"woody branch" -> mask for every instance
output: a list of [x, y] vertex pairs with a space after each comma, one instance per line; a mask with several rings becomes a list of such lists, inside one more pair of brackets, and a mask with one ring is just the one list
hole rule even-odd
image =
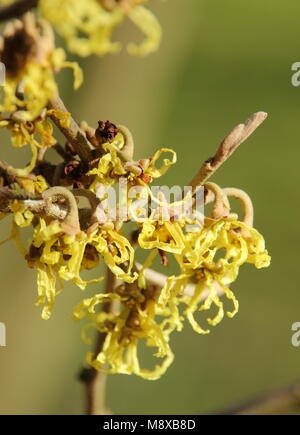
[[225, 138], [221, 143], [214, 157], [210, 158], [204, 162], [199, 171], [189, 184], [195, 191], [198, 186], [203, 185], [235, 151], [262, 123], [267, 117], [267, 113], [263, 112], [256, 112], [246, 122], [235, 127]]

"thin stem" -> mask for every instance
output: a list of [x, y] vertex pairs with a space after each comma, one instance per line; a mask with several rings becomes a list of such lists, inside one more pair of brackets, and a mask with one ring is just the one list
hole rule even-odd
[[119, 132], [123, 135], [124, 141], [124, 147], [118, 153], [118, 154], [122, 160], [127, 162], [131, 162], [133, 161], [134, 151], [134, 142], [133, 137], [129, 129], [126, 127], [122, 125], [117, 125]]
[[263, 112], [257, 112], [252, 115], [244, 124], [240, 124], [229, 133], [221, 143], [215, 156], [205, 161], [197, 175], [192, 180], [189, 185], [193, 187], [196, 191], [197, 186], [203, 185], [216, 171], [233, 153], [261, 124], [267, 118], [267, 113]]
[[[106, 403], [106, 391], [107, 373], [99, 372], [91, 366], [90, 368], [81, 370], [80, 379], [85, 385], [86, 407], [86, 415], [103, 415], [107, 414]], [[107, 334], [99, 331], [96, 340], [94, 353], [96, 357], [101, 351]], [[115, 285], [115, 277], [108, 267], [107, 269], [106, 286], [107, 292], [113, 292]], [[111, 302], [103, 304], [103, 311], [107, 313], [112, 312], [113, 306]]]
[[291, 413], [300, 410], [300, 380], [291, 385], [261, 396], [249, 402], [243, 404], [232, 409], [219, 413], [225, 415], [263, 415]]
[[32, 9], [38, 6], [38, 4], [39, 0], [20, 0], [11, 4], [4, 6], [0, 8], [0, 22], [20, 17], [21, 16]]
[[67, 188], [60, 186], [51, 187], [38, 196], [28, 194], [10, 188], [7, 186], [0, 188], [0, 211], [6, 213], [12, 213], [12, 212], [9, 206], [9, 201], [14, 199], [23, 201], [27, 209], [38, 215], [45, 215], [53, 219], [59, 220], [65, 232], [70, 235], [74, 235], [80, 232], [80, 227], [77, 203], [74, 195]]
[[224, 188], [223, 191], [224, 192], [226, 196], [233, 197], [241, 201], [243, 208], [244, 215], [243, 218], [243, 222], [250, 227], [253, 227], [254, 217], [254, 211], [253, 204], [251, 199], [247, 193], [240, 189], [234, 188]]
[[[59, 96], [49, 101], [48, 106], [49, 109], [53, 109], [53, 112], [49, 116], [64, 135], [76, 151], [82, 160], [88, 163], [92, 159], [92, 155], [90, 145], [85, 135], [79, 126], [71, 116], [60, 97]], [[56, 115], [55, 111], [66, 114], [67, 117], [69, 117], [69, 124], [67, 128], [64, 122], [63, 126], [60, 117]]]
[[48, 147], [42, 147], [44, 148], [40, 148], [38, 151], [36, 165], [37, 165], [43, 162], [45, 155], [48, 149], [46, 148]]
[[18, 170], [14, 168], [10, 165], [4, 161], [0, 161], [0, 170], [6, 174], [7, 176], [14, 177], [18, 175]]
[[80, 188], [78, 189], [73, 189], [72, 192], [76, 197], [79, 196], [84, 197], [88, 199], [91, 206], [93, 212], [95, 212], [96, 209], [99, 204], [100, 201], [92, 191], [85, 189]]
[[205, 183], [204, 187], [208, 190], [214, 193], [214, 203], [213, 208], [211, 214], [212, 218], [217, 220], [229, 215], [230, 211], [230, 208], [229, 203], [227, 197], [224, 192], [216, 183], [208, 182], [209, 183]]
[[60, 186], [54, 186], [47, 190], [42, 193], [42, 197], [45, 202], [45, 211], [47, 215], [51, 217], [51, 212], [52, 214], [54, 208], [56, 214], [62, 208], [67, 210], [67, 214], [61, 222], [61, 225], [65, 232], [70, 235], [74, 235], [80, 232], [80, 227], [78, 211], [77, 203], [74, 195], [67, 188]]

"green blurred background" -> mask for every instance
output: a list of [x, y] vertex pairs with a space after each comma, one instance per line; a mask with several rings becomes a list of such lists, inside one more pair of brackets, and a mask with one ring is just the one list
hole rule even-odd
[[[291, 324], [300, 320], [299, 257], [299, 196], [298, 192], [300, 148], [300, 89], [291, 85], [291, 64], [300, 60], [300, 4], [298, 0], [254, 0], [250, 2], [234, 0], [170, 0], [165, 2], [153, 0], [148, 4], [156, 13], [165, 32], [160, 52], [144, 59], [130, 58], [125, 51], [120, 55], [84, 60], [85, 84], [76, 94], [71, 89], [71, 75], [62, 73], [61, 88], [65, 101], [78, 119], [85, 119], [94, 126], [100, 118], [127, 125], [134, 133], [138, 157], [145, 157], [161, 146], [171, 147], [178, 152], [178, 164], [163, 179], [164, 184], [186, 184], [197, 171], [202, 161], [213, 154], [218, 143], [230, 129], [256, 111], [263, 110], [269, 112], [269, 118], [213, 178], [223, 186], [243, 187], [252, 197], [255, 205], [255, 226], [264, 234], [272, 259], [272, 267], [257, 272], [252, 266], [245, 266], [233, 287], [240, 302], [240, 311], [234, 320], [226, 319], [207, 336], [199, 336], [187, 325], [183, 333], [174, 333], [171, 344], [176, 355], [175, 361], [164, 377], [158, 381], [145, 381], [134, 376], [114, 375], [108, 380], [108, 405], [114, 413], [185, 414], [212, 412], [235, 405], [258, 394], [289, 383], [300, 377], [300, 349], [291, 346]], [[52, 319], [46, 322], [40, 319], [40, 309], [34, 306], [36, 295], [35, 272], [28, 269], [12, 243], [0, 246], [1, 264], [1, 291], [0, 320], [7, 326], [7, 348], [0, 348], [0, 413], [77, 414], [83, 411], [83, 387], [75, 380], [87, 348], [79, 339], [81, 325], [71, 321], [71, 309], [84, 295], [71, 285], [58, 298]], [[21, 166], [28, 155], [10, 148], [7, 143], [3, 143], [0, 157]], [[129, 22], [115, 36], [125, 41], [139, 35]], [[1, 239], [5, 238], [9, 227], [8, 222], [1, 225]]]

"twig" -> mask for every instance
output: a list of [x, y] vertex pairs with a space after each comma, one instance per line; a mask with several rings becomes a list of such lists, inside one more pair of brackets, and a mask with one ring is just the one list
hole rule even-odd
[[42, 163], [44, 159], [46, 153], [48, 149], [46, 148], [48, 147], [42, 147], [44, 148], [40, 148], [38, 151], [37, 157], [36, 166]]
[[232, 154], [261, 124], [267, 117], [267, 113], [263, 112], [257, 112], [252, 115], [244, 124], [240, 124], [231, 131], [225, 138], [221, 143], [219, 147], [215, 156], [205, 161], [197, 175], [193, 178], [189, 185], [196, 189], [196, 187], [204, 184], [212, 175]]
[[78, 125], [72, 117], [69, 118], [69, 126], [62, 125], [61, 120], [55, 113], [56, 110], [61, 113], [65, 113], [68, 117], [70, 114], [62, 101], [58, 95], [57, 97], [49, 101], [48, 108], [55, 111], [49, 115], [53, 121], [73, 147], [83, 161], [87, 162], [91, 161], [92, 155], [90, 145], [86, 137]]
[[223, 191], [227, 197], [233, 197], [241, 201], [243, 208], [244, 214], [243, 218], [243, 222], [250, 227], [253, 227], [254, 217], [254, 212], [253, 205], [252, 201], [250, 197], [247, 193], [240, 189], [234, 188], [224, 188]]
[[117, 125], [119, 132], [123, 135], [124, 141], [124, 147], [118, 153], [119, 157], [124, 161], [127, 162], [131, 162], [133, 161], [134, 151], [134, 142], [132, 134], [128, 128], [122, 125]]
[[72, 154], [65, 149], [61, 144], [56, 143], [53, 147], [53, 148], [62, 159], [67, 162], [68, 161], [72, 159]]
[[[0, 188], [0, 212], [3, 212], [5, 209], [5, 212], [9, 213], [11, 211], [6, 211], [7, 201], [12, 200], [31, 200], [30, 195], [20, 190], [19, 191], [15, 191], [7, 186], [5, 186]], [[4, 201], [4, 205], [2, 204]]]
[[237, 407], [220, 413], [223, 415], [263, 415], [291, 413], [300, 410], [300, 380], [291, 385], [261, 396]]
[[[108, 413], [106, 407], [106, 389], [107, 373], [99, 372], [92, 367], [89, 368], [85, 368], [80, 372], [79, 379], [85, 384], [86, 404], [86, 415], [104, 415]], [[113, 292], [115, 285], [115, 277], [111, 271], [107, 267], [106, 292]], [[99, 332], [97, 338], [94, 353], [96, 356], [101, 352], [107, 333]], [[112, 311], [112, 302], [103, 304], [103, 311], [107, 313]]]
[[[47, 190], [42, 193], [42, 197], [45, 202], [45, 211], [48, 216], [56, 218], [57, 214], [63, 210], [67, 211], [66, 215], [61, 222], [61, 225], [65, 232], [70, 235], [74, 235], [80, 232], [80, 227], [78, 209], [76, 200], [74, 195], [67, 188], [60, 186], [54, 186]], [[50, 215], [54, 211], [54, 216]]]
[[18, 173], [17, 169], [14, 168], [4, 161], [0, 161], [0, 171], [7, 175], [8, 176], [13, 178], [14, 177], [18, 175]]
[[20, 0], [11, 4], [4, 6], [0, 8], [0, 22], [15, 18], [17, 18], [34, 8], [37, 7], [39, 0]]
[[67, 188], [60, 186], [53, 187], [43, 192], [40, 197], [24, 193], [20, 190], [14, 190], [6, 186], [1, 188], [0, 189], [0, 212], [12, 213], [8, 204], [9, 200], [20, 200], [24, 202], [25, 207], [33, 213], [39, 215], [46, 215], [51, 218], [59, 220], [65, 232], [71, 235], [78, 233], [80, 229], [77, 203], [74, 195]]
[[216, 183], [209, 182], [204, 184], [204, 186], [208, 191], [213, 192], [214, 196], [214, 203], [213, 208], [211, 214], [212, 218], [217, 220], [229, 215], [230, 212], [230, 208], [229, 203], [227, 197], [224, 192]]

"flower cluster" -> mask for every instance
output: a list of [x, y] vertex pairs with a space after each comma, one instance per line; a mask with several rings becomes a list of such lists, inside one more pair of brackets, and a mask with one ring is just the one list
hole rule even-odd
[[132, 43], [128, 44], [128, 51], [132, 54], [144, 56], [156, 50], [160, 44], [161, 34], [160, 26], [156, 18], [150, 10], [141, 5], [146, 0], [85, 0], [84, 2], [76, 0], [41, 0], [40, 5], [40, 13], [56, 28], [57, 32], [65, 38], [69, 50], [81, 56], [88, 56], [92, 54], [102, 55], [119, 51], [120, 47], [120, 43], [112, 41], [112, 34], [115, 28], [127, 17], [145, 34], [145, 40], [139, 45]]
[[[265, 248], [263, 237], [252, 227], [252, 204], [246, 194], [236, 189], [222, 189], [213, 183], [205, 183], [205, 203], [214, 202], [212, 213], [196, 231], [188, 231], [189, 220], [185, 218], [164, 220], [156, 217], [158, 208], [153, 209], [148, 218], [137, 222], [137, 241], [126, 237], [124, 227], [130, 218], [101, 221], [97, 218], [97, 210], [103, 199], [96, 197], [98, 185], [113, 186], [122, 179], [127, 179], [130, 186], [149, 186], [155, 178], [160, 177], [176, 160], [176, 154], [168, 149], [161, 149], [151, 158], [134, 161], [131, 153], [133, 142], [129, 131], [124, 127], [100, 122], [97, 130], [89, 130], [93, 158], [90, 165], [85, 166], [79, 159], [65, 163], [64, 169], [72, 167], [73, 171], [65, 171], [56, 180], [61, 186], [37, 185], [38, 180], [34, 179], [32, 192], [40, 195], [39, 199], [7, 200], [6, 211], [14, 214], [14, 238], [20, 239], [15, 227], [33, 225], [34, 230], [31, 243], [26, 255], [28, 265], [38, 271], [38, 305], [43, 305], [42, 318], [49, 319], [56, 296], [62, 290], [63, 281], [71, 281], [83, 290], [90, 284], [101, 281], [103, 276], [86, 281], [80, 275], [83, 270], [98, 268], [101, 260], [121, 284], [107, 293], [100, 293], [91, 298], [83, 300], [74, 310], [74, 318], [91, 320], [84, 330], [94, 327], [106, 335], [103, 348], [98, 355], [88, 354], [87, 360], [94, 368], [112, 373], [133, 373], [148, 379], [157, 379], [173, 361], [173, 355], [169, 344], [171, 332], [182, 329], [185, 317], [197, 333], [206, 334], [209, 330], [200, 325], [195, 318], [196, 311], [208, 311], [214, 304], [218, 309], [216, 316], [207, 320], [210, 325], [217, 325], [225, 315], [221, 295], [233, 301], [233, 309], [226, 314], [232, 318], [238, 310], [238, 303], [229, 285], [236, 280], [240, 266], [248, 262], [260, 268], [269, 266], [270, 259]], [[154, 260], [159, 254], [164, 258], [173, 255], [180, 273], [165, 278], [164, 284], [158, 285], [148, 280], [147, 273]], [[149, 371], [139, 366], [138, 347], [143, 341], [148, 346], [156, 348], [155, 356], [162, 359], [162, 364]], [[242, 221], [230, 211], [229, 198], [232, 194], [240, 199], [244, 206], [244, 217]], [[139, 249], [151, 251], [141, 269], [137, 265], [136, 256]], [[104, 302], [118, 305], [115, 311], [104, 312], [98, 309]], [[90, 208], [79, 208], [77, 199], [82, 196], [88, 197]], [[172, 159], [164, 158], [161, 166], [157, 167], [158, 159], [165, 153], [171, 153]], [[60, 184], [71, 185], [79, 180], [81, 188], [68, 189]], [[129, 208], [133, 199], [128, 197]], [[164, 203], [167, 208], [171, 208], [172, 204]], [[163, 198], [156, 198], [160, 205]]]
[[22, 20], [17, 20], [13, 23], [9, 23], [4, 30], [3, 37], [1, 41], [0, 54], [0, 60], [5, 65], [6, 71], [6, 83], [2, 90], [3, 94], [0, 105], [1, 112], [7, 112], [14, 115], [15, 118], [24, 121], [32, 121], [36, 119], [47, 105], [49, 100], [58, 94], [58, 90], [55, 78], [55, 74], [63, 68], [68, 67], [73, 68], [75, 75], [74, 85], [75, 89], [79, 88], [83, 79], [81, 69], [76, 63], [66, 61], [66, 56], [63, 48], [55, 48], [54, 43], [54, 37], [52, 29], [48, 22], [44, 20], [37, 20], [30, 14], [26, 14]]
[[[255, 229], [241, 221], [228, 211], [225, 216], [218, 218], [205, 218], [203, 227], [198, 231], [186, 232], [186, 222], [160, 222], [148, 220], [141, 225], [138, 240], [139, 247], [151, 251], [135, 282], [117, 287], [114, 293], [100, 294], [81, 302], [74, 311], [77, 319], [88, 318], [92, 322], [88, 327], [94, 327], [99, 331], [107, 333], [103, 350], [94, 359], [92, 353], [88, 353], [88, 362], [96, 368], [112, 373], [136, 374], [148, 379], [156, 379], [162, 375], [174, 359], [169, 343], [171, 331], [182, 329], [185, 317], [197, 333], [207, 334], [210, 329], [204, 329], [195, 319], [195, 313], [199, 311], [208, 311], [214, 303], [218, 310], [215, 317], [207, 319], [208, 325], [216, 326], [224, 316], [224, 308], [221, 298], [222, 294], [233, 303], [233, 309], [226, 314], [231, 318], [238, 312], [238, 302], [229, 286], [237, 278], [240, 266], [246, 263], [253, 263], [258, 269], [269, 266], [270, 258], [265, 248], [264, 239]], [[179, 274], [166, 278], [164, 285], [158, 286], [148, 282], [146, 271], [158, 253], [173, 254], [179, 268]], [[148, 346], [157, 347], [155, 356], [163, 359], [162, 365], [156, 365], [152, 371], [141, 369], [138, 356], [138, 346], [144, 338]], [[96, 311], [96, 307], [105, 300], [118, 301], [125, 307], [121, 311], [115, 314]], [[89, 341], [84, 333], [85, 340]]]
[[[205, 334], [210, 331], [196, 319], [196, 312], [209, 311], [214, 304], [218, 313], [207, 321], [209, 325], [217, 325], [224, 316], [223, 296], [232, 302], [234, 308], [226, 314], [232, 318], [238, 310], [238, 301], [229, 286], [236, 280], [241, 266], [251, 262], [258, 268], [268, 267], [270, 261], [263, 238], [253, 227], [253, 209], [251, 199], [239, 189], [223, 189], [206, 179], [222, 160], [242, 140], [240, 136], [245, 126], [245, 137], [250, 135], [251, 126], [241, 124], [229, 137], [233, 143], [225, 149], [230, 139], [223, 141], [221, 151], [205, 165], [207, 173], [179, 203], [193, 202], [199, 188], [204, 190], [204, 205], [213, 204], [210, 216], [196, 213], [192, 218], [174, 213], [175, 203], [166, 200], [162, 193], [155, 195], [150, 188], [151, 184], [177, 162], [176, 152], [163, 147], [150, 157], [134, 160], [134, 140], [126, 126], [100, 121], [95, 129], [84, 122], [77, 124], [59, 98], [55, 74], [65, 67], [73, 67], [75, 89], [81, 84], [83, 78], [79, 65], [66, 61], [64, 49], [55, 48], [52, 26], [66, 39], [68, 48], [79, 55], [102, 54], [115, 51], [120, 45], [111, 41], [112, 30], [127, 16], [146, 34], [146, 39], [139, 46], [131, 44], [128, 49], [135, 54], [147, 54], [156, 49], [160, 39], [160, 28], [154, 16], [142, 4], [143, 0], [39, 0], [38, 17], [29, 12], [5, 27], [0, 48], [1, 61], [6, 65], [7, 80], [0, 106], [0, 127], [8, 130], [14, 147], [31, 146], [32, 159], [25, 168], [17, 169], [0, 161], [0, 219], [12, 215], [12, 230], [7, 240], [15, 240], [29, 267], [37, 270], [38, 306], [42, 306], [42, 319], [50, 319], [57, 295], [62, 291], [64, 283], [70, 281], [82, 290], [103, 280], [103, 273], [98, 271], [104, 266], [113, 279], [104, 292], [97, 291], [92, 297], [82, 300], [73, 311], [74, 319], [89, 320], [83, 331], [83, 338], [89, 343], [87, 331], [93, 327], [106, 338], [98, 354], [88, 353], [86, 362], [97, 370], [112, 373], [135, 374], [147, 379], [157, 379], [165, 372], [174, 359], [170, 344], [171, 332], [182, 329], [186, 318], [196, 333]], [[125, 185], [139, 193], [135, 199], [126, 190], [126, 214], [122, 213], [123, 203], [118, 199], [112, 208], [106, 204], [107, 196], [105, 189]], [[145, 369], [140, 358], [142, 344], [155, 349], [154, 355], [160, 362], [151, 369]], [[171, 259], [176, 266], [175, 274], [161, 275], [151, 269], [158, 257], [165, 268]], [[142, 195], [141, 188], [148, 193], [152, 201], [148, 203], [146, 216], [137, 206], [136, 199]], [[233, 196], [241, 200], [244, 210], [242, 219], [231, 211], [229, 198]], [[22, 227], [32, 227], [32, 234], [28, 245], [24, 246], [20, 232]], [[62, 159], [56, 165], [45, 158], [48, 148], [54, 149]], [[57, 142], [52, 123], [60, 129], [67, 141], [63, 144]], [[142, 251], [147, 258], [142, 265], [137, 262]], [[84, 273], [96, 270], [91, 279], [84, 279]], [[136, 217], [134, 231], [130, 225], [132, 215]], [[196, 226], [190, 231], [191, 224]]]
[[[112, 40], [112, 35], [115, 29], [127, 18], [139, 29], [144, 36], [144, 40], [138, 44], [132, 42], [128, 44], [128, 52], [133, 55], [145, 56], [157, 50], [160, 44], [161, 38], [161, 27], [154, 14], [142, 5], [148, 1], [146, 0], [40, 0], [38, 6], [39, 15], [53, 26], [59, 35], [65, 39], [69, 51], [84, 57], [94, 54], [101, 56], [110, 53], [115, 53], [119, 51], [121, 47], [120, 43]], [[0, 0], [0, 5], [12, 3], [15, 0]]]

